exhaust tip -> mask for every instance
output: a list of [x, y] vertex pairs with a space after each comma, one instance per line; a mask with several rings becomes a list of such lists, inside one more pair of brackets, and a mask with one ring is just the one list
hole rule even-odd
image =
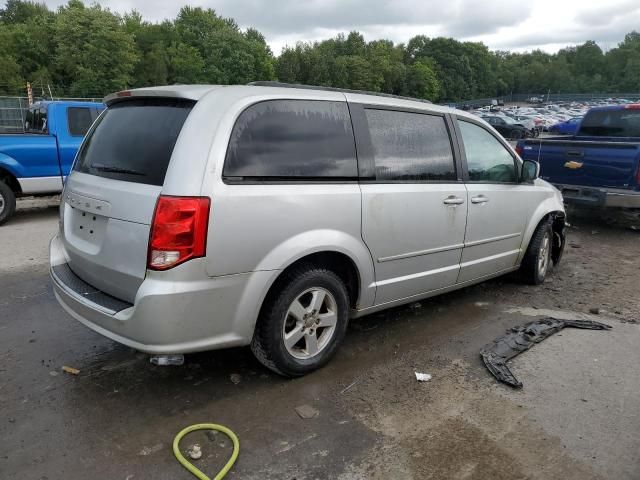
[[161, 366], [178, 366], [184, 364], [184, 355], [180, 354], [174, 354], [170, 355], [155, 355], [150, 357], [150, 363], [154, 365]]

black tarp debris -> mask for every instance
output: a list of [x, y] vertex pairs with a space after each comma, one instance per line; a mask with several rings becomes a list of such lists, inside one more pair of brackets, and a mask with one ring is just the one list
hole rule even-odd
[[522, 383], [515, 377], [506, 364], [506, 362], [557, 332], [566, 327], [597, 330], [610, 330], [611, 326], [596, 321], [580, 320], [562, 320], [551, 317], [547, 317], [508, 329], [506, 334], [498, 338], [481, 349], [480, 353], [486, 366], [496, 379], [513, 387], [522, 388]]

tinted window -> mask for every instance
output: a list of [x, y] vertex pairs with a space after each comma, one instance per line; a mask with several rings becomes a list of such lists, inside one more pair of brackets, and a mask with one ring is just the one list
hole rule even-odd
[[79, 154], [75, 169], [82, 172], [98, 176], [139, 183], [162, 185], [177, 138], [194, 102], [179, 100], [149, 100], [128, 100], [111, 106], [99, 120], [88, 136]]
[[430, 115], [385, 110], [365, 109], [372, 142], [377, 180], [428, 180], [439, 181], [456, 180], [456, 176], [450, 139], [443, 117]]
[[95, 108], [83, 107], [70, 107], [67, 109], [69, 133], [73, 136], [84, 136], [87, 132], [95, 119], [97, 110]]
[[584, 117], [580, 126], [579, 135], [586, 136], [601, 136], [624, 137], [640, 137], [640, 110], [634, 109], [611, 110], [589, 111]]
[[459, 121], [458, 124], [461, 131], [467, 162], [470, 181], [477, 181], [511, 183], [517, 180], [514, 159], [511, 154], [496, 138], [483, 128], [467, 122]]
[[275, 100], [262, 102], [251, 106], [241, 113], [232, 132], [223, 172], [223, 176], [243, 177], [302, 178], [357, 178], [357, 165], [354, 139], [347, 104], [342, 102], [290, 100]]

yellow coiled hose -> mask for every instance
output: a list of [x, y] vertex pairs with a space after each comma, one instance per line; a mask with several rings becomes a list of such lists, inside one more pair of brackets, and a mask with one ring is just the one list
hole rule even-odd
[[233, 444], [233, 451], [231, 456], [225, 465], [214, 478], [214, 480], [219, 480], [223, 479], [233, 466], [238, 457], [240, 447], [238, 438], [234, 432], [225, 426], [211, 423], [203, 423], [189, 426], [185, 428], [176, 435], [173, 442], [173, 453], [181, 465], [196, 477], [201, 480], [212, 480], [207, 475], [197, 468], [183, 456], [179, 448], [179, 443], [184, 436], [192, 432], [200, 430], [212, 430], [222, 432], [232, 440]]

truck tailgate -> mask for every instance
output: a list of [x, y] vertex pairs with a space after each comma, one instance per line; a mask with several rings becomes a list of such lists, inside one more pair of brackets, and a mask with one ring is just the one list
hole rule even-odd
[[585, 141], [561, 139], [546, 139], [524, 141], [522, 155], [524, 159], [536, 160], [540, 162], [542, 178], [554, 184], [589, 186], [605, 188], [632, 189], [637, 187], [636, 177], [640, 155], [640, 144], [626, 141]]

